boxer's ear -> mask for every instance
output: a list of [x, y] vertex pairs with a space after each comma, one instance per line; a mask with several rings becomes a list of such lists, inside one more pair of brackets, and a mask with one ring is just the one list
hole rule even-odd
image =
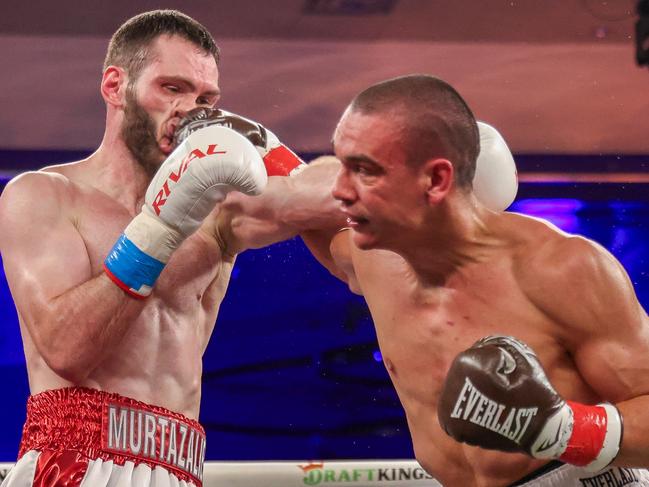
[[425, 162], [422, 168], [422, 176], [424, 180], [425, 187], [428, 203], [432, 205], [438, 204], [448, 193], [451, 189], [454, 176], [454, 169], [452, 163], [446, 159], [440, 158], [435, 159], [431, 159]]
[[111, 65], [105, 69], [101, 80], [100, 90], [103, 98], [106, 103], [117, 108], [124, 106], [125, 102], [125, 92], [128, 80], [124, 69], [116, 66]]

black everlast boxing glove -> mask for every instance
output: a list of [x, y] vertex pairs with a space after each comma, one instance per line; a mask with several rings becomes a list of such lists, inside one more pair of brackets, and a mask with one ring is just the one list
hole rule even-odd
[[215, 125], [225, 126], [234, 130], [245, 137], [256, 147], [264, 162], [269, 176], [285, 176], [294, 174], [306, 165], [299, 157], [278, 140], [276, 135], [257, 122], [245, 118], [225, 110], [199, 107], [188, 112], [179, 123], [174, 135], [174, 145], [178, 145], [192, 133], [204, 127]]
[[557, 459], [595, 471], [600, 470], [612, 462], [618, 453], [622, 437], [622, 419], [616, 407], [610, 404], [588, 405], [563, 400], [550, 384], [542, 367], [533, 351], [522, 342], [512, 337], [491, 336], [482, 339], [456, 357], [447, 374], [438, 405], [438, 419], [444, 430], [457, 441], [480, 447], [510, 452], [524, 452], [538, 459]]

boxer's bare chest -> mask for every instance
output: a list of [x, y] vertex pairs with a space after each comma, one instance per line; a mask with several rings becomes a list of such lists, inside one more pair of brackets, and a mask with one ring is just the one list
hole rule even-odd
[[[233, 263], [232, 259], [224, 260], [219, 245], [203, 228], [183, 242], [174, 253], [156, 282], [152, 295], [146, 299], [144, 307], [129, 326], [119, 349], [109, 356], [92, 378], [103, 384], [126, 374], [132, 374], [137, 370], [147, 377], [154, 373], [172, 376], [184, 394], [192, 395], [184, 389], [195, 390], [200, 379], [201, 363], [200, 359], [212, 332], [220, 304], [226, 291]], [[123, 206], [96, 190], [81, 190], [74, 194], [71, 211], [72, 221], [84, 242], [93, 276], [101, 273], [105, 257], [132, 217]], [[161, 389], [165, 387], [158, 384], [146, 384]]]
[[371, 259], [356, 266], [357, 275], [372, 314], [386, 367], [402, 398], [434, 404], [448, 368], [456, 355], [482, 337], [495, 334], [516, 336], [536, 349], [543, 363], [549, 367], [565, 367], [565, 352], [554, 342], [553, 331], [557, 325], [532, 303], [520, 287], [507, 258], [482, 265], [471, 266], [465, 271], [451, 278], [444, 285], [425, 287], [418, 283], [408, 265], [398, 256], [391, 257], [377, 254], [374, 263]]
[[[220, 285], [226, 286], [229, 278], [229, 266], [223, 261], [221, 250], [215, 239], [202, 229], [187, 239], [174, 253], [156, 283], [151, 301], [162, 300], [166, 306], [178, 311], [185, 310], [190, 312], [202, 302], [205, 293]], [[93, 275], [101, 273], [104, 259], [119, 236], [132, 218], [125, 208], [113, 200], [95, 191], [77, 191], [73, 197], [72, 221], [84, 241]]]
[[[223, 258], [217, 240], [201, 229], [185, 241], [175, 252], [156, 283], [153, 293], [145, 300], [143, 308], [130, 321], [121, 340], [79, 385], [112, 391], [196, 417], [200, 398], [201, 358], [214, 326], [220, 303], [226, 291], [234, 258]], [[82, 239], [85, 249], [75, 255], [64, 255], [68, 250], [64, 248], [52, 248], [52, 257], [87, 262], [90, 267], [92, 278], [101, 275], [104, 258], [132, 218], [126, 207], [95, 188], [71, 182], [61, 189], [62, 210], [70, 225], [67, 231]], [[26, 352], [32, 390], [38, 391], [69, 386], [69, 382], [50, 370], [26, 334]], [[88, 299], [102, 299], [89, 294]]]
[[[456, 355], [482, 337], [496, 334], [517, 336], [534, 348], [558, 390], [581, 389], [581, 381], [565, 351], [555, 341], [553, 331], [557, 326], [530, 299], [520, 287], [509, 260], [505, 258], [484, 266], [476, 266], [452, 278], [445, 285], [425, 287], [418, 283], [408, 265], [396, 254], [377, 252], [372, 256], [355, 260], [356, 274], [372, 314], [384, 362], [406, 413], [413, 443], [419, 462], [449, 485], [472, 485], [474, 475], [485, 478], [507, 479], [521, 477], [538, 466], [522, 456], [509, 456], [468, 447], [451, 440], [442, 430], [437, 421], [437, 402], [448, 368]], [[485, 481], [482, 485], [495, 485], [501, 483]]]

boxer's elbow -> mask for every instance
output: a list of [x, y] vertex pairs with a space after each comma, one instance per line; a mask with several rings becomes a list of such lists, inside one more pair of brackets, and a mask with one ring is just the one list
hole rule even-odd
[[80, 362], [58, 355], [60, 356], [51, 356], [46, 362], [49, 368], [58, 376], [73, 384], [82, 384], [89, 375], [91, 369]]
[[59, 349], [42, 356], [48, 366], [55, 374], [69, 382], [76, 384], [81, 384], [89, 375], [91, 371], [95, 368], [95, 364], [90, 363], [71, 350], [63, 348]]
[[42, 324], [34, 323], [38, 333], [32, 333], [32, 337], [38, 353], [50, 370], [67, 381], [77, 384], [82, 382], [96, 366], [96, 362], [99, 357], [99, 353], [89, 353], [87, 345], [80, 344], [70, 332], [70, 327], [68, 323], [66, 328], [56, 327], [54, 322], [47, 322]]

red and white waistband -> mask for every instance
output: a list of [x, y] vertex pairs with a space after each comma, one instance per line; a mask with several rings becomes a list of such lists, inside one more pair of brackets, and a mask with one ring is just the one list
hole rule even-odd
[[206, 443], [204, 430], [198, 422], [164, 408], [147, 404], [118, 394], [78, 387], [46, 391], [30, 397], [27, 403], [27, 417], [23, 430], [19, 458], [31, 450], [72, 450], [80, 452], [90, 459], [110, 460], [119, 466], [129, 461], [139, 464], [144, 463], [151, 467], [160, 466], [172, 472], [177, 478], [201, 486], [202, 482]]

